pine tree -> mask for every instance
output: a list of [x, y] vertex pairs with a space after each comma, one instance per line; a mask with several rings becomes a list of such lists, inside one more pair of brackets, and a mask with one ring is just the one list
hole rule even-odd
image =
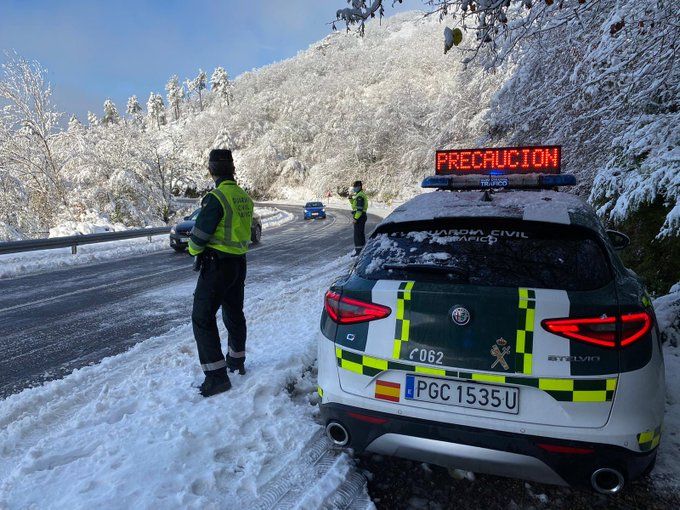
[[165, 124], [165, 107], [162, 96], [153, 92], [151, 92], [150, 96], [147, 102], [147, 112], [149, 117], [157, 126], [159, 131], [161, 126]]
[[199, 69], [199, 72], [196, 78], [192, 80], [187, 79], [186, 82], [189, 93], [197, 92], [199, 101], [199, 107], [201, 111], [203, 110], [202, 99], [202, 91], [206, 89], [207, 75], [203, 70]]
[[68, 131], [70, 132], [74, 132], [81, 129], [82, 128], [82, 124], [78, 119], [75, 114], [72, 114], [70, 118], [69, 117], [68, 127]]
[[127, 103], [126, 114], [132, 118], [135, 123], [137, 123], [141, 120], [142, 108], [140, 104], [136, 95], [134, 95], [129, 98]]
[[175, 120], [178, 120], [180, 116], [180, 106], [181, 102], [185, 96], [183, 87], [179, 83], [177, 75], [173, 75], [168, 82], [165, 87], [167, 94], [168, 105], [173, 109]]
[[120, 120], [120, 116], [114, 103], [108, 98], [104, 103], [103, 107], [104, 111], [104, 114], [100, 122], [105, 125], [113, 124], [117, 124]]
[[99, 120], [97, 116], [92, 112], [88, 111], [87, 117], [89, 126], [92, 127], [99, 125]]
[[233, 99], [231, 87], [227, 71], [221, 67], [217, 67], [212, 74], [210, 82], [212, 89], [220, 99], [228, 105], [230, 105]]

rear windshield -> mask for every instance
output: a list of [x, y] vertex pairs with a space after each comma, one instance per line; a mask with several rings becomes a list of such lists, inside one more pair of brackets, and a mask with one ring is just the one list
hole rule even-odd
[[321, 207], [323, 206], [321, 202], [308, 202], [305, 207], [312, 207], [316, 208], [317, 207]]
[[594, 234], [585, 229], [562, 225], [528, 224], [524, 222], [493, 222], [477, 220], [471, 223], [417, 224], [376, 233], [368, 242], [355, 269], [360, 276], [369, 279], [407, 279], [495, 286], [548, 288], [570, 290], [592, 290], [606, 285], [612, 278], [607, 256]]

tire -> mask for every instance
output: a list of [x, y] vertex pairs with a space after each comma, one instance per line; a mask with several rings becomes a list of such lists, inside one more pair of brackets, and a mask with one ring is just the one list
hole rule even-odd
[[261, 240], [262, 228], [260, 225], [256, 225], [252, 232], [251, 233], [251, 242], [254, 244], [259, 244]]

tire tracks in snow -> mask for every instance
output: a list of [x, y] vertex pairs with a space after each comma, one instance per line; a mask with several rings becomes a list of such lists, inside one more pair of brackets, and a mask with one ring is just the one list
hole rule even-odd
[[250, 507], [255, 510], [285, 510], [315, 508], [339, 510], [362, 510], [375, 508], [367, 493], [367, 480], [353, 466], [347, 454], [333, 448], [323, 431], [319, 430], [310, 440], [304, 448], [304, 453], [294, 462], [290, 463], [280, 470], [276, 477], [261, 489], [261, 495]]

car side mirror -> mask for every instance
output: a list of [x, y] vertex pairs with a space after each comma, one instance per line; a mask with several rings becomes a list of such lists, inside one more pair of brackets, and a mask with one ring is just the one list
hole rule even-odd
[[614, 230], [607, 230], [606, 232], [608, 237], [612, 244], [615, 250], [621, 250], [626, 248], [630, 243], [630, 238], [626, 235], [618, 231]]

